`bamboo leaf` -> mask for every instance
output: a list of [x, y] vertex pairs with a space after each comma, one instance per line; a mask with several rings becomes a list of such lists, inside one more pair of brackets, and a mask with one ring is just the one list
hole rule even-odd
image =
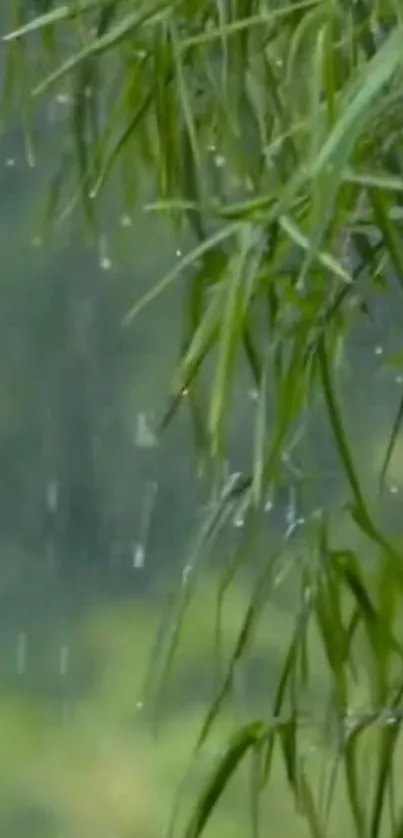
[[249, 750], [259, 745], [267, 736], [267, 728], [263, 723], [255, 722], [240, 729], [231, 741], [225, 754], [215, 771], [210, 778], [198, 801], [190, 821], [184, 833], [185, 838], [197, 838], [201, 835], [211, 816], [217, 803], [224, 793], [238, 766]]
[[28, 23], [23, 25], [3, 36], [3, 41], [10, 42], [19, 39], [36, 31], [59, 23], [68, 19], [73, 19], [86, 12], [102, 7], [104, 0], [80, 0], [80, 3], [67, 4], [59, 6], [52, 10], [43, 14], [37, 16]]
[[123, 18], [111, 29], [106, 33], [94, 39], [80, 52], [71, 56], [55, 71], [36, 86], [33, 91], [33, 96], [43, 95], [48, 90], [90, 57], [99, 55], [114, 48], [131, 35], [143, 25], [160, 19], [161, 14], [170, 10], [175, 0], [161, 0], [161, 2], [155, 3], [151, 8], [134, 11]]
[[157, 298], [163, 292], [178, 278], [185, 268], [192, 266], [198, 259], [221, 243], [237, 234], [240, 228], [240, 223], [234, 223], [224, 227], [204, 241], [191, 251], [176, 264], [174, 268], [170, 271], [126, 314], [123, 321], [123, 325], [127, 326], [142, 309]]

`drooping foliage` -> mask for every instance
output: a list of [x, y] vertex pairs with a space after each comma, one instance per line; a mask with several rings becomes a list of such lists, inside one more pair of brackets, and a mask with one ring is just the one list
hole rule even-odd
[[[399, 431], [402, 409], [390, 417], [391, 437], [379, 469], [379, 494], [363, 480], [351, 446], [343, 401], [338, 391], [340, 358], [345, 358], [350, 340], [385, 293], [395, 311], [402, 305], [403, 255], [401, 240], [403, 180], [401, 110], [403, 50], [401, 1], [287, 0], [103, 0], [28, 5], [14, 2], [14, 18], [5, 37], [6, 59], [5, 107], [19, 105], [28, 157], [35, 160], [35, 115], [56, 93], [71, 97], [60, 166], [50, 186], [46, 220], [80, 214], [90, 234], [96, 231], [107, 195], [129, 212], [143, 196], [144, 175], [148, 192], [145, 210], [162, 215], [188, 245], [170, 270], [126, 311], [122, 326], [134, 328], [138, 313], [182, 278], [186, 303], [181, 351], [163, 427], [184, 405], [192, 414], [200, 460], [212, 479], [213, 501], [192, 554], [163, 665], [166, 673], [178, 640], [186, 606], [199, 579], [199, 567], [230, 519], [242, 520], [241, 535], [223, 565], [217, 612], [234, 575], [244, 566], [255, 570], [255, 587], [232, 657], [225, 662], [221, 685], [201, 732], [200, 746], [216, 722], [265, 606], [286, 567], [290, 542], [299, 536], [298, 561], [291, 564], [297, 586], [295, 628], [264, 720], [253, 720], [237, 731], [197, 806], [185, 835], [194, 838], [202, 832], [239, 763], [251, 752], [254, 757], [254, 798], [269, 781], [274, 749], [280, 748], [290, 789], [315, 838], [325, 835], [338, 771], [342, 772], [355, 836], [402, 835], [402, 800], [394, 786], [400, 752], [403, 571], [401, 548], [389, 532], [382, 514], [382, 491]], [[317, 424], [328, 427], [345, 485], [344, 512], [360, 537], [334, 540], [334, 513], [324, 500], [311, 515], [292, 515], [277, 545], [264, 542], [266, 511], [278, 489], [288, 483], [291, 452], [307, 469], [314, 465]], [[313, 723], [325, 726], [334, 744], [336, 769], [316, 793], [303, 756], [304, 717], [318, 712], [309, 689], [312, 637], [320, 644], [329, 681], [328, 703]], [[254, 396], [251, 437], [243, 473], [228, 475], [235, 408], [242, 396], [239, 383], [248, 375]], [[370, 740], [371, 785], [368, 791], [367, 746]], [[306, 439], [310, 440], [311, 462], [304, 455]], [[357, 683], [362, 701], [356, 713]]]

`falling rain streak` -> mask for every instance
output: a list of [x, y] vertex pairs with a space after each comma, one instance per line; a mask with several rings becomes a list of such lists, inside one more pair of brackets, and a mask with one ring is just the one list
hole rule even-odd
[[61, 677], [66, 677], [68, 673], [69, 667], [70, 653], [68, 645], [62, 645], [59, 650], [59, 673]]
[[20, 675], [24, 674], [26, 668], [27, 652], [27, 637], [25, 632], [19, 632], [17, 636], [16, 655], [16, 666], [17, 674]]
[[139, 537], [133, 551], [133, 568], [139, 570], [144, 568], [146, 559], [146, 551], [150, 536], [152, 519], [155, 506], [158, 488], [158, 483], [154, 481], [149, 483], [145, 492], [143, 505], [141, 513], [141, 517], [139, 531]]

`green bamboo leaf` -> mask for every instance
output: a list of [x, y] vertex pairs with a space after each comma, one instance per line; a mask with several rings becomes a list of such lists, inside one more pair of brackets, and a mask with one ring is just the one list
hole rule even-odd
[[379, 488], [381, 492], [384, 488], [386, 475], [400, 431], [403, 418], [403, 395], [400, 399], [398, 408], [394, 423], [392, 428], [384, 458], [380, 471], [379, 480]]
[[251, 753], [250, 790], [251, 812], [251, 818], [252, 838], [260, 838], [261, 834], [260, 801], [261, 799], [260, 788], [262, 768], [262, 743], [258, 743], [253, 749]]
[[376, 527], [371, 519], [363, 511], [360, 507], [353, 503], [345, 505], [350, 512], [352, 518], [361, 530], [376, 544], [380, 547], [384, 555], [384, 559], [388, 561], [395, 575], [396, 582], [399, 581], [403, 586], [403, 570], [401, 564], [401, 553], [385, 535]]
[[37, 16], [29, 22], [17, 28], [3, 36], [2, 40], [8, 43], [14, 41], [41, 29], [43, 29], [69, 19], [73, 19], [94, 9], [102, 7], [104, 0], [81, 0], [80, 3], [76, 3], [61, 5], [50, 11]]
[[252, 486], [252, 492], [255, 504], [259, 506], [262, 498], [264, 487], [264, 470], [266, 458], [268, 425], [267, 409], [268, 393], [269, 359], [268, 357], [263, 364], [259, 386], [254, 439], [254, 464]]
[[327, 835], [330, 819], [332, 806], [334, 801], [338, 778], [342, 761], [342, 755], [339, 747], [332, 759], [331, 771], [327, 789], [325, 788], [326, 756], [324, 758], [323, 781], [323, 790], [319, 795], [319, 801], [323, 800], [323, 807], [318, 803], [320, 821], [323, 825], [323, 833]]
[[169, 615], [168, 622], [163, 624], [162, 639], [162, 649], [155, 648], [150, 658], [150, 667], [146, 681], [146, 693], [155, 704], [161, 699], [165, 685], [171, 671], [178, 646], [179, 636], [183, 626], [186, 614], [196, 590], [200, 566], [207, 555], [217, 534], [233, 514], [237, 497], [243, 486], [242, 480], [235, 480], [225, 485], [215, 502], [211, 504], [198, 529], [191, 544], [186, 550], [186, 565], [187, 571], [183, 578], [183, 582], [173, 615]]
[[[250, 514], [251, 511], [248, 499], [251, 487], [251, 480], [248, 478], [243, 480], [239, 494], [239, 504], [243, 508], [248, 507], [249, 514], [246, 517], [243, 529], [243, 537], [240, 545], [236, 545], [233, 551], [230, 552], [230, 556], [223, 571], [220, 576], [217, 593], [217, 600], [215, 616], [214, 642], [216, 659], [220, 663], [221, 655], [220, 653], [221, 639], [222, 614], [225, 598], [227, 593], [236, 576], [243, 564], [246, 564], [251, 553], [257, 547], [258, 537], [260, 531], [256, 524], [257, 519], [255, 515]], [[269, 562], [274, 562], [275, 557], [271, 557]]]
[[360, 836], [366, 834], [365, 825], [365, 799], [363, 796], [363, 789], [359, 787], [358, 776], [358, 770], [359, 764], [357, 751], [358, 741], [361, 734], [367, 727], [367, 723], [363, 722], [355, 725], [352, 730], [348, 733], [344, 747], [344, 764], [347, 792], [352, 813], [356, 827], [357, 833]]
[[267, 736], [267, 727], [263, 723], [255, 722], [240, 729], [229, 744], [227, 751], [209, 780], [200, 797], [184, 834], [185, 838], [197, 838], [201, 835], [211, 816], [219, 800], [223, 795], [237, 768], [247, 753], [253, 748], [260, 745]]
[[[379, 838], [381, 830], [386, 795], [388, 787], [392, 781], [394, 769], [394, 756], [400, 733], [403, 718], [401, 714], [396, 714], [392, 724], [380, 724], [379, 733], [381, 740], [378, 753], [378, 771], [368, 834], [372, 838]], [[390, 709], [393, 720], [393, 712], [401, 708], [403, 693], [403, 686], [401, 685], [397, 690], [393, 701], [392, 701]]]
[[345, 550], [343, 551], [332, 551], [331, 556], [335, 567], [343, 576], [364, 618], [364, 622], [373, 627], [377, 622], [377, 611], [365, 587], [357, 560], [352, 551]]
[[316, 599], [316, 613], [317, 621], [326, 656], [326, 660], [333, 677], [334, 691], [338, 705], [343, 706], [347, 705], [347, 682], [345, 668], [345, 655], [347, 646], [346, 637], [346, 631], [342, 623], [340, 611], [333, 599], [335, 592], [335, 585], [325, 576], [320, 583]]
[[[194, 109], [192, 103], [192, 98], [189, 91], [184, 70], [182, 54], [180, 47], [180, 40], [173, 24], [169, 24], [169, 28], [173, 51], [173, 56], [176, 85], [176, 89], [182, 112], [185, 126], [193, 159], [195, 166], [196, 179], [199, 187], [202, 176], [202, 166], [199, 148], [199, 144], [194, 115]], [[199, 191], [196, 190], [196, 196]]]
[[252, 329], [248, 323], [247, 318], [245, 318], [243, 326], [243, 344], [245, 353], [255, 386], [258, 387], [262, 374], [262, 363], [259, 351], [256, 346], [256, 342], [252, 333]]
[[272, 441], [265, 465], [265, 478], [272, 480], [276, 473], [282, 454], [286, 445], [286, 440], [296, 416], [301, 406], [301, 402], [305, 394], [305, 380], [306, 366], [304, 352], [307, 339], [307, 328], [305, 324], [296, 329], [289, 355], [289, 361], [287, 367], [282, 371], [282, 375], [277, 384], [278, 391], [277, 396], [277, 414], [275, 418], [275, 423], [272, 435]]
[[327, 354], [324, 339], [321, 339], [318, 349], [318, 358], [325, 402], [340, 458], [353, 495], [356, 506], [371, 532], [376, 530], [366, 506], [361, 487], [351, 455], [339, 409], [333, 389], [328, 363]]
[[376, 100], [384, 86], [393, 77], [403, 60], [403, 28], [397, 27], [376, 54], [367, 64], [364, 73], [351, 85], [351, 89], [347, 91], [343, 104], [340, 110], [341, 116], [312, 164], [303, 168], [312, 180], [315, 197], [315, 221], [309, 249], [300, 273], [299, 284], [304, 284], [313, 260], [321, 246], [326, 231], [335, 213], [335, 209], [340, 188], [340, 175], [347, 163], [356, 142], [373, 112]]
[[97, 56], [114, 48], [140, 28], [146, 24], [159, 21], [162, 14], [167, 13], [172, 9], [172, 4], [181, 0], [161, 0], [148, 9], [137, 10], [127, 15], [105, 34], [92, 40], [83, 50], [71, 56], [58, 68], [34, 88], [32, 95], [36, 97], [48, 91], [51, 87], [73, 71], [84, 61], [93, 56]]
[[193, 335], [190, 345], [182, 358], [175, 376], [173, 401], [175, 402], [182, 397], [183, 391], [190, 387], [207, 354], [216, 342], [218, 338], [221, 322], [223, 289], [219, 288], [210, 301], [207, 307], [206, 311]]
[[238, 19], [211, 29], [198, 35], [193, 35], [183, 39], [181, 48], [185, 49], [191, 46], [196, 46], [205, 44], [215, 40], [222, 41], [223, 37], [227, 38], [232, 35], [236, 35], [244, 30], [254, 27], [268, 26], [286, 17], [290, 16], [297, 11], [312, 7], [318, 5], [319, 0], [300, 0], [300, 2], [292, 3], [285, 8], [276, 9], [263, 14], [252, 15], [244, 19]]
[[[294, 221], [289, 217], [284, 215], [279, 217], [279, 225], [299, 247], [308, 252], [310, 251], [311, 244], [309, 239], [305, 236]], [[350, 273], [342, 267], [342, 265], [329, 253], [318, 250], [315, 253], [315, 257], [320, 263], [324, 267], [331, 271], [338, 278], [345, 282], [350, 283], [353, 281]]]
[[200, 749], [206, 740], [213, 725], [216, 720], [221, 709], [228, 697], [232, 687], [236, 669], [249, 643], [257, 621], [261, 611], [267, 600], [267, 582], [271, 575], [272, 571], [272, 566], [269, 562], [269, 567], [264, 569], [262, 577], [257, 585], [244, 619], [220, 689], [209, 710], [203, 723], [202, 728], [197, 743], [196, 750]]
[[297, 792], [298, 778], [297, 751], [297, 721], [295, 712], [292, 712], [292, 717], [281, 725], [278, 732], [285, 765], [287, 778], [289, 785]]
[[144, 205], [143, 210], [146, 212], [161, 212], [170, 215], [177, 211], [182, 211], [185, 213], [189, 211], [201, 212], [200, 203], [194, 200], [178, 198], [176, 199], [170, 199], [154, 201]]
[[[111, 151], [104, 155], [100, 171], [95, 182], [92, 186], [90, 196], [92, 200], [96, 199], [111, 173], [115, 164], [124, 151], [139, 125], [149, 110], [152, 104], [152, 91], [147, 91], [143, 97], [141, 102], [130, 117], [124, 129], [115, 143]], [[106, 138], [104, 137], [104, 143]]]
[[388, 256], [395, 270], [395, 274], [403, 290], [403, 248], [400, 234], [395, 224], [392, 223], [389, 217], [390, 203], [388, 197], [378, 190], [369, 190], [369, 199], [372, 205], [375, 220], [383, 237], [387, 250]]
[[181, 275], [185, 268], [192, 266], [207, 252], [213, 250], [216, 246], [233, 237], [239, 232], [241, 226], [239, 222], [235, 222], [222, 228], [189, 252], [185, 257], [178, 261], [174, 268], [170, 271], [126, 314], [123, 320], [123, 325], [127, 326], [142, 309], [157, 298], [163, 292]]
[[[209, 415], [209, 430], [212, 440], [212, 451], [214, 456], [222, 453], [222, 444], [226, 417], [229, 407], [230, 388], [233, 380], [233, 373], [236, 356], [241, 344], [244, 319], [247, 308], [253, 289], [253, 284], [256, 279], [256, 268], [261, 256], [261, 246], [256, 239], [256, 231], [247, 225], [240, 228], [239, 249], [235, 253], [229, 264], [228, 271], [226, 300], [223, 312], [218, 349], [217, 365], [213, 382]], [[252, 247], [254, 248], [254, 257], [250, 258]]]
[[357, 559], [353, 552], [348, 550], [330, 552], [335, 569], [342, 575], [356, 603], [363, 622], [366, 627], [369, 639], [374, 648], [375, 652], [379, 651], [380, 656], [385, 656], [387, 651], [392, 651], [403, 659], [403, 648], [394, 635], [384, 616], [381, 621], [379, 611], [374, 604], [362, 578], [362, 573]]
[[[287, 651], [284, 657], [284, 662], [280, 674], [273, 704], [273, 718], [278, 719], [285, 703], [287, 691], [291, 683], [298, 664], [298, 653], [309, 624], [309, 620], [314, 608], [316, 597], [311, 595], [309, 590], [309, 596], [305, 596], [305, 589], [303, 589], [303, 608], [295, 622], [293, 634]], [[263, 783], [267, 784], [269, 777], [272, 763], [275, 741], [274, 731], [268, 734], [266, 746], [266, 752], [263, 773]]]
[[342, 174], [342, 182], [354, 184], [370, 189], [380, 190], [382, 192], [403, 192], [403, 178], [384, 172], [375, 171], [371, 172], [363, 172], [348, 168]]
[[383, 87], [392, 77], [403, 61], [403, 31], [401, 26], [396, 26], [374, 57], [367, 62], [358, 81], [355, 81], [344, 97], [344, 103], [340, 110], [341, 115], [310, 169], [311, 176], [316, 177], [327, 165], [339, 165], [342, 159], [346, 159], [353, 144], [369, 118], [373, 104]]
[[319, 817], [312, 792], [304, 771], [300, 770], [298, 778], [298, 800], [302, 813], [308, 822], [312, 838], [324, 838], [324, 830]]
[[74, 87], [74, 104], [72, 110], [72, 131], [75, 143], [78, 168], [78, 186], [84, 212], [84, 218], [92, 231], [95, 227], [95, 204], [90, 198], [90, 185], [92, 177], [92, 169], [95, 162], [92, 150], [97, 140], [97, 121], [93, 114], [89, 98], [83, 94], [86, 89], [92, 89], [91, 103], [96, 97], [96, 81], [92, 61], [82, 63], [78, 69]]
[[311, 121], [310, 158], [314, 162], [321, 146], [323, 131], [322, 95], [323, 77], [323, 72], [326, 55], [325, 51], [328, 47], [327, 34], [327, 28], [325, 24], [319, 30], [317, 34], [313, 56], [311, 91]]

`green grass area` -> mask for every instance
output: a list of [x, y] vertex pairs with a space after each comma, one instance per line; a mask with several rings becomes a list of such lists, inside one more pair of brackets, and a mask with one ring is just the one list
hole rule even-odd
[[[293, 614], [270, 602], [262, 616], [248, 657], [243, 663], [233, 699], [227, 705], [198, 757], [194, 760], [194, 746], [208, 707], [211, 690], [205, 688], [217, 664], [214, 645], [214, 614], [218, 579], [205, 577], [185, 617], [177, 659], [161, 697], [155, 721], [143, 690], [160, 613], [160, 600], [92, 605], [70, 624], [69, 671], [63, 680], [53, 670], [53, 677], [44, 673], [55, 637], [50, 621], [44, 625], [42, 658], [27, 660], [27, 671], [7, 685], [4, 677], [0, 696], [0, 824], [12, 838], [31, 838], [24, 812], [34, 812], [49, 838], [128, 838], [161, 836], [167, 830], [181, 783], [186, 778], [178, 812], [179, 824], [189, 813], [196, 796], [239, 721], [253, 717], [253, 704], [241, 684], [247, 685], [248, 667], [257, 661], [260, 677], [256, 682], [261, 717], [272, 693], [270, 681], [276, 679], [293, 624]], [[250, 826], [252, 811], [250, 791], [254, 760], [245, 763], [228, 788], [207, 829], [206, 836], [242, 836]], [[306, 823], [297, 810], [288, 786], [279, 752], [274, 761], [271, 783], [260, 804], [263, 821], [277, 835], [308, 836]], [[335, 755], [330, 742], [326, 744], [314, 727], [307, 727], [303, 749], [312, 783], [318, 792], [331, 778]], [[246, 584], [230, 587], [222, 617], [222, 649], [225, 660], [235, 643], [248, 602]], [[324, 704], [328, 683], [324, 677], [324, 660], [316, 636], [312, 636], [311, 660], [316, 671], [316, 707], [320, 711], [320, 690]], [[333, 806], [330, 834], [335, 836], [349, 824], [345, 793], [340, 781]]]

